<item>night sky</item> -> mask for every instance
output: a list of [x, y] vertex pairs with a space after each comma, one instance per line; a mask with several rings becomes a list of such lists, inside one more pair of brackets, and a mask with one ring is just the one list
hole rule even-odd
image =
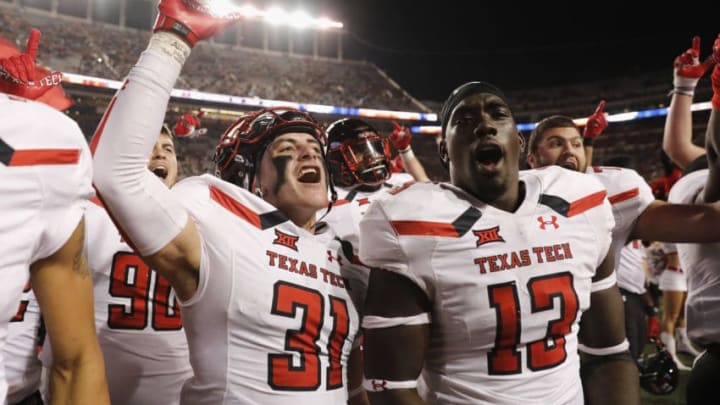
[[487, 80], [507, 89], [521, 89], [591, 81], [666, 69], [669, 85], [672, 80], [672, 62], [679, 53], [690, 47], [692, 36], [696, 34], [702, 37], [701, 56], [709, 55], [715, 38], [720, 31], [720, 17], [712, 22], [710, 8], [687, 10], [676, 9], [654, 10], [659, 15], [653, 18], [650, 12], [619, 15], [620, 9], [588, 3], [581, 8], [594, 7], [601, 11], [583, 14], [572, 8], [549, 7], [521, 8], [517, 2], [445, 1], [386, 1], [364, 0], [345, 3], [346, 26], [349, 33], [345, 42], [348, 53], [367, 56], [415, 96], [421, 99], [444, 100], [454, 87], [469, 80]]
[[[346, 59], [370, 60], [418, 99], [441, 101], [459, 84], [472, 80], [490, 81], [507, 90], [578, 83], [665, 70], [671, 83], [673, 58], [690, 46], [692, 35], [702, 36], [702, 57], [709, 54], [714, 39], [720, 31], [720, 19], [717, 7], [701, 6], [692, 2], [680, 2], [671, 7], [631, 11], [611, 2], [574, 2], [563, 5], [548, 0], [521, 6], [519, 1], [389, 0], [284, 0], [264, 1], [254, 0], [251, 4], [265, 8], [277, 3], [290, 11], [300, 7], [315, 15], [323, 14], [345, 23], [344, 47]], [[128, 23], [149, 27], [152, 19], [150, 11], [157, 2], [148, 0], [128, 0], [131, 10], [128, 14]], [[96, 13], [111, 15], [116, 0], [89, 0], [96, 3]], [[63, 7], [88, 0], [62, 0]], [[21, 0], [25, 2], [49, 2], [49, 0]]]

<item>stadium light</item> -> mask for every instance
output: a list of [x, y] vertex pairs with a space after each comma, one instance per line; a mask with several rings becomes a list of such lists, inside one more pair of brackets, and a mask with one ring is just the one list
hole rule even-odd
[[225, 16], [233, 14], [239, 14], [249, 19], [261, 19], [272, 25], [285, 25], [300, 28], [312, 28], [321, 30], [330, 29], [341, 29], [345, 26], [343, 23], [335, 21], [323, 16], [317, 18], [313, 17], [305, 11], [299, 10], [292, 12], [288, 12], [278, 6], [273, 6], [266, 10], [259, 9], [250, 4], [239, 5], [233, 0], [214, 0], [211, 2], [208, 0], [198, 0], [197, 3], [202, 10], [210, 15], [219, 16]]

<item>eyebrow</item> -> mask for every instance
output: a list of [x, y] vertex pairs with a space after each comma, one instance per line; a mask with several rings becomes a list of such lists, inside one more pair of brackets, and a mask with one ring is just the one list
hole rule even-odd
[[[500, 99], [491, 99], [486, 101], [482, 107], [485, 110], [493, 109], [498, 108], [509, 108], [509, 106]], [[477, 104], [472, 104], [470, 105], [463, 105], [459, 107], [455, 110], [453, 114], [462, 114], [466, 113], [471, 112], [480, 108], [481, 106]]]
[[286, 138], [280, 139], [279, 137], [272, 141], [272, 144], [278, 144], [284, 142], [289, 142], [293, 144], [296, 144], [308, 141], [321, 147], [323, 147], [322, 146], [318, 140], [314, 137], [312, 135], [308, 134], [310, 138], [299, 139], [293, 138]]
[[560, 135], [554, 134], [550, 134], [545, 137], [543, 141], [548, 141], [554, 139], [559, 139], [563, 141], [569, 140], [568, 141], [578, 140], [582, 140], [582, 136], [578, 135], [574, 136], [570, 138], [566, 138]]

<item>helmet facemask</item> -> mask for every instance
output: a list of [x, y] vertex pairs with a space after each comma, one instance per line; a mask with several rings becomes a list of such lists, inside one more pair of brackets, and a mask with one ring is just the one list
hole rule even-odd
[[390, 176], [390, 157], [392, 156], [389, 141], [379, 135], [377, 131], [369, 124], [361, 120], [352, 118], [345, 118], [332, 123], [327, 130], [328, 138], [327, 159], [330, 172], [334, 184], [343, 187], [368, 186], [377, 186], [386, 181]]
[[345, 187], [357, 185], [376, 185], [381, 184], [389, 178], [390, 172], [387, 156], [390, 152], [388, 141], [374, 133], [368, 133], [368, 135], [361, 138], [329, 145], [328, 158], [330, 165], [335, 168], [334, 173], [334, 182]]

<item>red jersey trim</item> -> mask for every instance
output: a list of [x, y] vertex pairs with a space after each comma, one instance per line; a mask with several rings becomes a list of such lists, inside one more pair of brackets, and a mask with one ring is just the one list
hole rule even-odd
[[616, 194], [612, 196], [608, 197], [608, 199], [611, 204], [615, 204], [639, 196], [639, 189], [638, 187]]
[[30, 149], [26, 150], [15, 150], [9, 162], [8, 166], [24, 166], [47, 165], [66, 165], [78, 163], [81, 151], [80, 149]]
[[429, 236], [452, 237], [459, 237], [458, 231], [453, 224], [449, 223], [419, 221], [390, 221], [391, 225], [398, 235], [409, 236]]
[[[104, 114], [90, 142], [89, 147], [92, 155], [94, 156], [97, 146], [102, 135], [104, 131], [106, 123], [114, 107], [117, 98], [118, 97], [114, 96], [111, 101]], [[128, 83], [126, 82], [123, 86]]]
[[539, 201], [539, 203], [549, 207], [558, 213], [568, 218], [582, 213], [602, 204], [607, 194], [608, 193], [604, 190], [586, 196], [573, 202], [569, 202], [557, 196], [541, 194]]
[[571, 203], [568, 210], [567, 217], [571, 217], [582, 213], [602, 204], [607, 194], [607, 191], [600, 191], [582, 198]]
[[241, 218], [252, 225], [260, 229], [262, 229], [259, 215], [253, 211], [214, 186], [210, 186], [210, 194], [211, 198], [223, 207], [235, 215]]

